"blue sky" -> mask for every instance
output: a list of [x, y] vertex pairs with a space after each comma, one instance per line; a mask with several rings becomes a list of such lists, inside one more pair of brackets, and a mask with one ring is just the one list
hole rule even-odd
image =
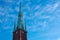
[[[28, 40], [60, 40], [60, 0], [22, 0], [22, 11], [23, 17], [23, 21], [26, 22], [27, 29], [28, 33]], [[20, 0], [0, 0], [0, 40], [12, 40], [12, 34], [14, 27], [14, 21], [17, 23], [18, 14], [19, 10], [19, 6]]]

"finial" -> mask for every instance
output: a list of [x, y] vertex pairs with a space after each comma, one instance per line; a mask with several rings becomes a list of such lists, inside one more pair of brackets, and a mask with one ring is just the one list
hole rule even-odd
[[20, 6], [19, 10], [21, 11], [21, 3], [22, 5], [21, 0], [20, 1]]

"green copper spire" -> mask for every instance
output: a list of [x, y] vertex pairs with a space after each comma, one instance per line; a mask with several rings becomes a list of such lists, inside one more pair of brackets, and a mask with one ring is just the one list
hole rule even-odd
[[20, 5], [19, 10], [18, 19], [17, 28], [25, 30], [24, 29], [23, 25], [22, 14], [21, 3], [21, 2], [20, 0]]

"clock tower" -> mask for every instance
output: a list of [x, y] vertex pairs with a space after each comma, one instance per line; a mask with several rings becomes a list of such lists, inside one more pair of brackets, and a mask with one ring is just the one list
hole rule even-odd
[[21, 1], [20, 4], [18, 16], [18, 20], [17, 25], [16, 27], [14, 22], [14, 27], [13, 36], [13, 40], [27, 40], [27, 35], [26, 26], [24, 26], [22, 18], [22, 14], [21, 5]]

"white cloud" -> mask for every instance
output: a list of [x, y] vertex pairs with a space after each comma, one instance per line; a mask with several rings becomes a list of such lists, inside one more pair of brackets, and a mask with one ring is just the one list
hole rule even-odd
[[60, 40], [60, 38], [56, 39], [59, 40]]
[[15, 1], [13, 0], [5, 0], [5, 2], [13, 3]]
[[[47, 22], [46, 21], [42, 22], [41, 22], [38, 20], [34, 20], [34, 23], [33, 21], [31, 26], [28, 25], [28, 29], [30, 32], [34, 32], [43, 31], [47, 28]], [[30, 22], [30, 24], [31, 24], [31, 23]], [[37, 23], [38, 23], [38, 24], [37, 25]]]
[[2, 28], [5, 30], [7, 30], [13, 28], [9, 26], [6, 26]]
[[10, 12], [14, 12], [14, 9], [13, 9], [9, 7], [8, 9]]
[[[43, 31], [46, 28], [47, 25], [47, 22], [46, 22], [45, 21], [43, 22], [42, 23], [39, 20], [38, 25], [37, 22], [40, 18], [46, 19], [46, 18], [50, 19], [51, 18], [51, 16], [43, 16], [41, 14], [44, 13], [47, 10], [47, 8], [50, 8], [47, 6], [43, 8], [41, 11], [39, 10], [34, 13], [34, 15], [32, 14], [30, 15], [30, 16], [26, 16], [27, 19], [31, 19], [32, 20], [34, 19], [35, 20], [35, 18], [38, 18], [39, 19], [32, 23], [34, 23], [33, 26], [31, 26], [31, 30], [30, 31], [35, 31], [36, 32], [36, 31], [40, 31], [41, 30], [40, 27], [37, 26], [42, 26]], [[35, 10], [39, 9], [40, 8], [40, 6], [36, 6], [36, 9]], [[31, 15], [33, 15], [32, 17]], [[31, 17], [30, 16], [31, 16]]]
[[56, 9], [59, 5], [60, 4], [56, 3], [54, 5], [54, 9]]
[[32, 9], [37, 10], [39, 9], [40, 11], [40, 5], [38, 5], [34, 8]]
[[49, 5], [48, 3], [46, 11], [50, 13], [56, 10], [59, 4], [57, 3], [53, 4], [55, 5]]
[[45, 19], [46, 18], [51, 18], [51, 16], [44, 16], [40, 17]]
[[34, 26], [35, 25], [31, 26], [29, 28], [29, 25], [27, 30], [29, 30], [29, 32], [35, 32], [40, 31], [40, 28], [36, 27], [36, 25]]
[[4, 16], [6, 14], [4, 12], [0, 12], [0, 16]]
[[20, 7], [15, 7], [15, 9], [18, 13], [20, 11], [19, 8]]
[[[12, 27], [10, 26], [15, 19], [16, 22], [17, 18], [17, 17], [14, 13], [15, 9], [11, 8], [13, 7], [6, 6], [4, 7], [0, 6], [0, 23], [4, 24], [0, 27], [4, 28], [0, 30], [8, 30], [12, 28]], [[18, 11], [18, 9], [15, 10]], [[13, 0], [11, 0], [11, 1], [12, 1]], [[11, 14], [10, 15], [10, 13], [11, 13]], [[1, 18], [2, 17], [4, 18]], [[9, 23], [9, 24], [8, 25], [8, 23]], [[6, 27], [6, 25], [7, 25], [7, 26]]]
[[0, 18], [0, 23], [2, 23], [3, 22]]
[[3, 11], [4, 9], [4, 8], [0, 6], [0, 11]]

